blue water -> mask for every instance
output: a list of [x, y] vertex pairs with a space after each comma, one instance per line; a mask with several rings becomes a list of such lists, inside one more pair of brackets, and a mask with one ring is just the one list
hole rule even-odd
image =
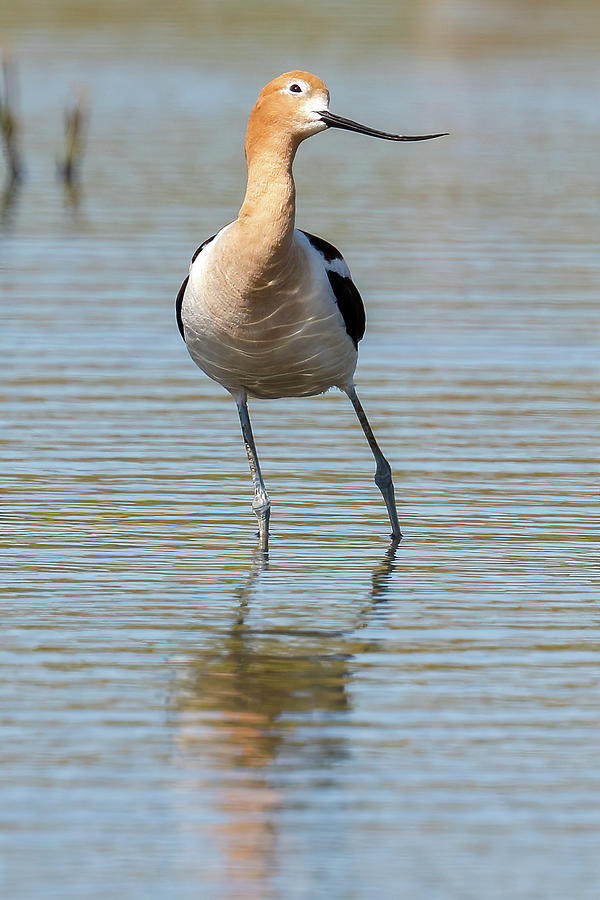
[[[9, 20], [18, 55], [28, 181], [4, 216], [0, 245], [2, 300], [2, 645], [0, 690], [1, 896], [9, 898], [424, 898], [438, 900], [597, 898], [600, 813], [598, 629], [598, 438], [599, 405], [597, 204], [592, 184], [600, 146], [597, 39], [592, 5], [567, 15], [550, 5], [538, 19], [497, 2], [484, 7], [374, 4], [368, 16], [356, 5], [306, 6], [296, 29], [296, 8], [261, 6], [258, 20], [237, 3], [176, 10], [40, 7], [34, 28], [26, 5]], [[258, 448], [273, 504], [269, 559], [257, 555], [251, 486], [233, 402], [193, 366], [175, 328], [173, 301], [195, 247], [236, 214], [243, 190], [242, 136], [248, 111], [261, 85], [280, 70], [303, 64], [328, 81], [334, 111], [386, 129], [452, 132], [444, 141], [403, 148], [341, 133], [319, 136], [302, 147], [297, 160], [298, 223], [341, 246], [367, 305], [368, 333], [362, 346], [356, 384], [381, 445], [392, 462], [405, 538], [395, 551], [364, 438], [342, 394], [251, 407]], [[63, 105], [73, 82], [88, 83], [92, 113], [79, 205], [69, 202], [54, 179]]]

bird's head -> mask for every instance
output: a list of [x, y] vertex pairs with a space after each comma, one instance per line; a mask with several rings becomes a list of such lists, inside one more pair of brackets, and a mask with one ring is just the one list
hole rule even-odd
[[392, 141], [420, 141], [445, 136], [441, 134], [406, 136], [380, 131], [336, 115], [329, 111], [329, 91], [324, 82], [313, 74], [301, 71], [291, 71], [278, 76], [266, 85], [261, 92], [250, 116], [246, 140], [246, 153], [251, 155], [260, 144], [277, 138], [288, 145], [295, 151], [302, 140], [329, 128], [335, 128], [352, 131]]

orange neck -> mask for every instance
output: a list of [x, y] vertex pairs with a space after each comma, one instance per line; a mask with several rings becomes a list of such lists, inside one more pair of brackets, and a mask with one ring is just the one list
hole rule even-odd
[[246, 194], [237, 220], [242, 226], [251, 228], [254, 241], [258, 240], [265, 248], [270, 247], [275, 254], [286, 247], [291, 241], [295, 224], [295, 188], [292, 171], [292, 166], [297, 147], [287, 136], [272, 135], [269, 139], [254, 143], [250, 133], [246, 145], [246, 152], [248, 173]]

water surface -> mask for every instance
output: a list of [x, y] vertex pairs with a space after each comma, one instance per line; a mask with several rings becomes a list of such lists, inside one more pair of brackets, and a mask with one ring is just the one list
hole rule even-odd
[[[256, 17], [236, 3], [164, 8], [53, 4], [6, 15], [19, 57], [29, 181], [4, 217], [0, 241], [2, 294], [2, 705], [2, 889], [4, 897], [427, 898], [596, 898], [600, 817], [598, 626], [598, 421], [600, 416], [596, 167], [600, 148], [598, 29], [592, 4], [564, 13], [556, 6], [370, 3], [369, 7], [258, 4]], [[296, 166], [300, 225], [342, 247], [367, 306], [368, 334], [362, 345], [356, 386], [392, 465], [405, 538], [394, 552], [368, 449], [343, 395], [254, 404], [250, 412], [273, 507], [270, 558], [257, 557], [250, 482], [233, 402], [193, 366], [175, 328], [173, 302], [194, 248], [236, 214], [243, 190], [242, 136], [256, 91], [275, 73], [301, 64], [326, 78], [337, 113], [405, 132], [451, 131], [451, 137], [427, 145], [397, 146], [339, 132], [318, 136], [301, 147]], [[87, 82], [94, 106], [80, 204], [69, 204], [53, 179], [64, 100], [74, 82]]]

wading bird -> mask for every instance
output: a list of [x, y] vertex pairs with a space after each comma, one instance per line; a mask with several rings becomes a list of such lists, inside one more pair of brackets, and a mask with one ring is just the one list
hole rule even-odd
[[300, 143], [307, 138], [332, 127], [394, 141], [419, 141], [443, 136], [439, 134], [404, 136], [375, 130], [329, 112], [329, 91], [321, 79], [307, 72], [292, 71], [275, 78], [263, 88], [249, 118], [245, 146], [248, 173], [246, 194], [237, 219], [204, 242], [195, 253], [176, 300], [177, 323], [190, 355], [199, 368], [229, 391], [236, 402], [254, 487], [253, 509], [258, 519], [260, 547], [267, 550], [270, 502], [262, 476], [247, 408], [248, 397], [269, 399], [318, 395], [336, 386], [350, 398], [376, 461], [375, 482], [383, 495], [395, 540], [401, 539], [390, 466], [381, 452], [355, 390], [353, 377], [357, 362], [357, 348], [366, 328], [363, 303], [341, 253], [325, 240], [295, 228], [295, 189], [291, 166]]

